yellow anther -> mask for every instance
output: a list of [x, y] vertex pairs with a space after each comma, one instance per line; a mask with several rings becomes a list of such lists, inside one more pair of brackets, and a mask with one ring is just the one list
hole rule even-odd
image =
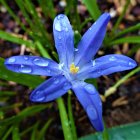
[[72, 74], [76, 74], [79, 70], [79, 67], [76, 67], [73, 62], [70, 66], [70, 71]]

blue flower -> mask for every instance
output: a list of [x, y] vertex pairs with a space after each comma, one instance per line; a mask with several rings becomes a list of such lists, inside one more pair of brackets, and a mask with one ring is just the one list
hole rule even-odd
[[89, 78], [97, 78], [103, 75], [108, 75], [115, 72], [127, 70], [131, 69], [136, 67], [136, 62], [130, 58], [126, 56], [118, 54], [112, 54], [103, 56], [94, 60], [93, 59], [98, 50], [101, 45], [105, 35], [106, 31], [106, 27], [110, 19], [110, 15], [108, 13], [104, 13], [104, 14], [100, 16], [98, 20], [91, 26], [83, 36], [77, 47], [78, 48], [74, 48], [74, 34], [72, 28], [68, 19], [65, 15], [61, 14], [56, 17], [53, 24], [53, 29], [55, 44], [60, 60], [59, 64], [54, 61], [49, 59], [36, 56], [14, 56], [9, 58], [5, 60], [5, 65], [8, 69], [18, 73], [22, 73], [49, 76], [53, 76], [40, 85], [32, 92], [30, 96], [30, 100], [36, 102], [46, 102], [51, 101], [63, 95], [70, 89], [72, 89], [86, 112], [92, 124], [98, 132], [103, 130], [102, 113], [102, 104], [98, 92], [92, 84], [89, 84], [83, 81]]

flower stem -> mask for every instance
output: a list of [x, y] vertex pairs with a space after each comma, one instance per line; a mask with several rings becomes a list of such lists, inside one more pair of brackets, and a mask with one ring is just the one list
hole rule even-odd
[[110, 140], [109, 135], [108, 129], [107, 128], [105, 122], [104, 123], [104, 131], [102, 132], [102, 136], [103, 140]]
[[111, 94], [115, 94], [114, 93], [121, 84], [123, 83], [130, 77], [136, 73], [140, 71], [140, 67], [137, 67], [137, 68], [130, 72], [118, 81], [115, 85], [111, 87], [106, 91], [104, 96], [107, 97], [111, 95]]
[[70, 89], [68, 92], [68, 114], [70, 122], [72, 134], [73, 134], [73, 140], [77, 140], [77, 136], [76, 129], [74, 121], [73, 112], [72, 114], [72, 109], [71, 98], [72, 92]]
[[66, 111], [66, 110], [63, 99], [61, 97], [56, 100], [58, 105], [60, 115], [62, 127], [65, 140], [72, 140], [72, 133], [70, 127], [69, 120], [68, 122], [68, 117]]

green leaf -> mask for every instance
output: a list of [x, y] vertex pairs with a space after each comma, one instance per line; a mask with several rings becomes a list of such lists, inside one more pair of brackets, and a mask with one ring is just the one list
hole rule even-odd
[[95, 0], [83, 0], [83, 2], [86, 6], [86, 7], [88, 10], [90, 14], [94, 20], [97, 20], [98, 18], [101, 14], [101, 13], [97, 4], [97, 1]]
[[39, 3], [41, 8], [42, 8], [43, 14], [47, 17], [45, 18], [52, 17], [50, 18], [54, 19], [56, 15], [56, 11], [54, 7], [53, 2], [52, 0], [38, 0]]
[[[39, 18], [37, 14], [37, 18], [33, 15], [36, 15], [37, 13], [34, 7], [35, 6], [30, 6], [30, 4], [27, 4], [25, 0], [15, 0], [15, 1], [23, 15], [26, 21], [29, 25], [31, 29], [32, 32], [30, 34], [34, 40], [38, 40], [45, 45], [47, 44], [45, 43], [48, 43], [46, 36], [46, 32], [45, 31], [47, 30], [41, 28], [40, 30], [40, 23], [42, 27], [42, 24], [39, 20], [41, 19]], [[29, 3], [31, 3], [30, 1]], [[39, 22], [39, 25], [38, 23]]]
[[40, 112], [45, 109], [51, 106], [49, 105], [51, 104], [46, 104], [48, 105], [37, 105], [31, 106], [27, 108], [26, 108], [23, 110], [17, 115], [11, 117], [0, 121], [0, 125], [5, 125], [14, 124], [18, 122], [19, 122], [25, 118], [29, 116], [32, 116], [39, 112]]
[[45, 137], [46, 132], [53, 120], [54, 119], [49, 119], [42, 128], [39, 133], [39, 134], [38, 138], [39, 136], [38, 140], [42, 140], [46, 138]]
[[8, 137], [12, 131], [13, 130], [13, 126], [11, 126], [6, 132], [2, 138], [1, 140], [7, 140]]
[[38, 128], [40, 122], [39, 121], [34, 125], [33, 129], [30, 140], [39, 140], [38, 137], [38, 132], [37, 128]]
[[5, 111], [3, 112], [7, 113], [5, 112], [15, 108], [22, 106], [22, 103], [14, 103], [16, 104], [7, 105], [0, 108], [0, 111]]
[[13, 96], [17, 93], [10, 91], [0, 91], [0, 97], [3, 96]]
[[120, 44], [127, 43], [134, 43], [134, 44], [136, 43], [140, 43], [140, 37], [138, 36], [128, 36], [130, 37], [125, 37], [114, 40], [108, 44], [109, 46], [112, 45]]
[[28, 47], [33, 47], [34, 49], [34, 43], [33, 45], [32, 41], [26, 40], [23, 39], [10, 33], [0, 30], [0, 38], [11, 42], [23, 45], [23, 44], [27, 46]]
[[20, 84], [34, 88], [40, 84], [44, 81], [43, 79], [37, 76], [35, 76], [24, 74], [20, 74], [7, 70], [4, 65], [4, 59], [0, 58], [0, 78], [4, 80], [11, 81], [13, 81]]
[[109, 137], [109, 133], [105, 123], [104, 121], [104, 131], [102, 132], [102, 136], [103, 140], [110, 140]]
[[130, 27], [123, 30], [116, 34], [113, 38], [113, 39], [121, 36], [130, 32], [132, 32], [140, 29], [140, 23], [137, 24], [133, 26], [130, 26]]
[[21, 132], [20, 136], [22, 137], [31, 131], [32, 131], [32, 130], [34, 127], [34, 125], [30, 126], [27, 126], [29, 127], [25, 129]]
[[51, 59], [50, 55], [49, 54], [38, 40], [35, 44], [36, 44], [38, 50], [39, 50], [43, 57], [45, 57]]
[[18, 117], [21, 118], [25, 118], [27, 116], [33, 115], [51, 106], [50, 105], [50, 104], [45, 105], [41, 104], [43, 105], [37, 105], [31, 106], [27, 108], [26, 108], [18, 114]]
[[73, 24], [73, 29], [76, 30], [80, 31], [80, 26], [79, 26], [81, 23], [79, 14], [77, 9], [78, 3], [78, 1], [76, 0], [66, 0], [67, 5], [65, 9], [65, 13], [67, 16], [68, 14], [70, 19], [72, 26]]
[[129, 50], [127, 54], [129, 56], [135, 55], [133, 54], [135, 53], [140, 49], [140, 45], [139, 44], [134, 47], [130, 49]]
[[[108, 129], [110, 140], [139, 140], [140, 136], [140, 128], [139, 130], [140, 126], [140, 121], [138, 122], [132, 123], [125, 125], [123, 125], [115, 127]], [[100, 137], [100, 140], [104, 140], [102, 138], [102, 133], [98, 133], [100, 132], [97, 133], [88, 135], [84, 137], [79, 138], [79, 140], [99, 140]]]
[[117, 20], [117, 21], [114, 26], [112, 30], [112, 33], [113, 35], [121, 22], [125, 14], [130, 3], [130, 0], [126, 0], [126, 3], [121, 14]]
[[12, 136], [12, 140], [20, 140], [20, 138], [19, 127], [17, 126], [13, 126]]
[[85, 25], [92, 21], [93, 23], [93, 18], [89, 17], [90, 18], [86, 18], [85, 21], [82, 22], [80, 26], [80, 32], [84, 27]]
[[86, 82], [93, 85], [97, 88], [98, 88], [97, 81], [96, 79], [90, 78], [91, 79], [86, 79], [85, 82]]
[[81, 39], [81, 34], [76, 30], [74, 33], [74, 45], [76, 48], [78, 44]]
[[0, 139], [4, 136], [8, 129], [8, 126], [0, 126]]

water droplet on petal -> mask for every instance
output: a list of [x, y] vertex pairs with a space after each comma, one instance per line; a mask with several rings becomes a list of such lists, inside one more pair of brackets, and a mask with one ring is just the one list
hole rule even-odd
[[95, 66], [96, 62], [95, 63], [95, 59], [92, 63], [93, 66]]
[[37, 58], [33, 60], [34, 64], [38, 66], [48, 66], [49, 62], [46, 60], [41, 58]]
[[96, 22], [93, 24], [96, 25]]
[[108, 59], [111, 61], [115, 61], [116, 59], [116, 57], [112, 56]]
[[19, 69], [19, 72], [26, 73], [31, 73], [32, 72], [32, 68], [29, 66], [25, 65], [21, 65]]
[[8, 63], [14, 63], [16, 61], [15, 57], [12, 57], [8, 59]]
[[63, 87], [63, 89], [67, 91], [69, 89], [70, 89], [71, 86], [70, 83], [66, 82]]
[[56, 22], [55, 25], [55, 30], [60, 31], [62, 31], [62, 28], [59, 22]]
[[130, 66], [133, 64], [130, 62], [127, 64]]
[[91, 26], [89, 29], [90, 30], [92, 30]]
[[45, 97], [43, 92], [41, 91], [36, 91], [33, 95], [33, 97], [32, 95], [33, 100], [37, 101], [41, 101], [40, 102], [45, 100], [46, 97]]
[[127, 64], [131, 67], [135, 67], [135, 64], [131, 62], [130, 62]]
[[62, 69], [64, 67], [64, 63], [60, 63], [62, 64], [59, 64], [59, 69]]
[[60, 36], [58, 36], [58, 39], [61, 40], [63, 38]]
[[66, 26], [65, 31], [68, 32], [68, 28]]
[[97, 72], [99, 74], [101, 74], [101, 70], [98, 69]]
[[54, 84], [58, 84], [59, 83], [59, 79], [54, 78], [56, 79], [54, 79]]
[[93, 86], [89, 84], [88, 83], [85, 87], [86, 91], [90, 94], [95, 94], [96, 92]]
[[51, 70], [47, 69], [47, 72], [50, 73], [51, 73]]
[[76, 52], [80, 49], [75, 48], [75, 52]]
[[24, 56], [24, 59], [26, 60], [30, 59], [26, 56]]
[[61, 14], [62, 15], [58, 15], [57, 18], [59, 20], [65, 16]]
[[91, 120], [96, 120], [98, 116], [97, 115], [96, 109], [95, 109], [93, 105], [89, 105], [86, 110], [87, 112], [87, 114]]

